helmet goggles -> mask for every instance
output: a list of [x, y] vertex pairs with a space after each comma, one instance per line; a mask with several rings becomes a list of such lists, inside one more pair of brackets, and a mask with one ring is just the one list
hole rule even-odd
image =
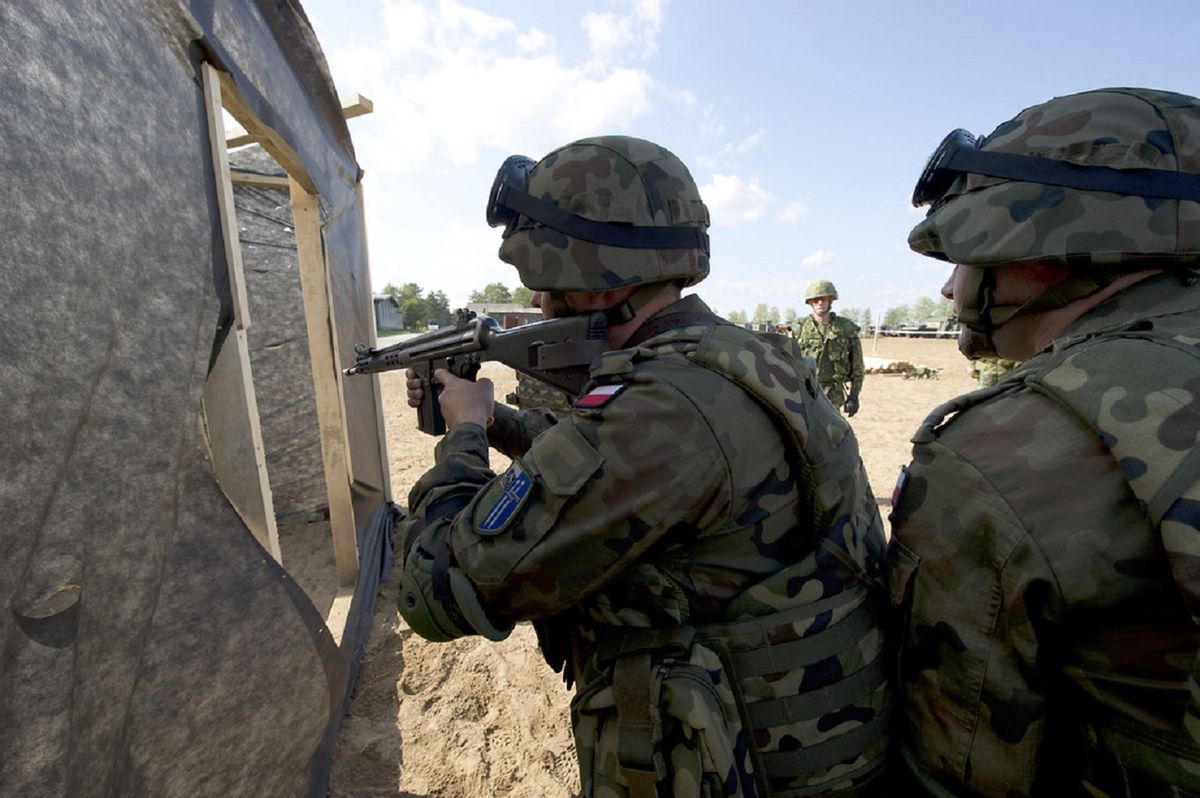
[[505, 160], [498, 171], [489, 194], [486, 217], [491, 227], [505, 226], [505, 238], [514, 231], [521, 216], [555, 230], [571, 238], [609, 246], [633, 249], [698, 249], [709, 254], [709, 237], [703, 229], [696, 227], [643, 226], [624, 223], [598, 222], [567, 211], [554, 202], [539, 199], [528, 193], [528, 176], [536, 163], [526, 156], [512, 155]]
[[1095, 165], [1081, 165], [1041, 156], [985, 151], [980, 148], [985, 141], [960, 128], [948, 134], [930, 157], [914, 189], [911, 203], [916, 207], [931, 205], [935, 208], [947, 200], [949, 191], [960, 175], [970, 173], [1005, 179], [1085, 190], [1154, 198], [1200, 201], [1200, 174], [1146, 168], [1120, 169]]

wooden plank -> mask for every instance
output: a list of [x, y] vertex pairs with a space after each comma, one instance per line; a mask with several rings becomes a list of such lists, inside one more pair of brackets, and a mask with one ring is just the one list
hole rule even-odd
[[250, 370], [249, 349], [245, 330], [234, 328], [227, 337], [205, 384], [203, 395], [204, 426], [214, 473], [224, 493], [256, 539], [280, 563], [282, 559], [254, 386]]
[[350, 486], [350, 465], [341, 372], [337, 360], [338, 345], [325, 258], [322, 243], [318, 197], [305, 190], [301, 182], [293, 180], [290, 187], [300, 275], [327, 492], [336, 571], [339, 585], [346, 588], [357, 582], [358, 563], [355, 524]]
[[[377, 346], [377, 337], [375, 323], [373, 298], [370, 289], [371, 285], [363, 187], [361, 182], [356, 186], [360, 230], [363, 246], [365, 266], [365, 278], [362, 284], [358, 307], [366, 309], [369, 316], [366, 326], [368, 333], [368, 345], [373, 348]], [[378, 375], [370, 375], [373, 391], [374, 406], [377, 423], [378, 447], [384, 500], [389, 502], [393, 500], [390, 479], [390, 470], [384, 414], [380, 383]]]
[[215, 475], [225, 494], [256, 538], [276, 560], [282, 562], [256, 397], [251, 370], [246, 330], [250, 323], [248, 299], [241, 256], [233, 193], [226, 150], [223, 146], [222, 88], [215, 69], [208, 64], [203, 64], [203, 80], [220, 225], [234, 312], [234, 326], [225, 340], [206, 382], [203, 395], [204, 423]]
[[230, 175], [233, 184], [243, 186], [259, 188], [289, 190], [289, 180], [287, 176], [268, 175], [238, 170], [231, 170]]
[[233, 187], [229, 175], [229, 165], [227, 151], [222, 144], [224, 140], [223, 101], [223, 92], [219, 77], [221, 73], [208, 63], [203, 63], [202, 68], [204, 94], [207, 110], [210, 147], [216, 183], [218, 205], [224, 249], [229, 272], [235, 323], [237, 329], [245, 330], [250, 324], [249, 304], [245, 288], [244, 273], [237, 233]]
[[[344, 118], [348, 119], [373, 113], [373, 102], [360, 94], [356, 94], [347, 101], [343, 102], [342, 109]], [[257, 137], [240, 124], [239, 127], [227, 129], [226, 148], [231, 149], [257, 142]]]
[[[317, 188], [307, 173], [297, 152], [275, 131], [260, 121], [242, 99], [231, 76], [227, 73], [205, 64], [205, 75], [210, 70], [218, 77], [222, 88], [221, 99], [224, 107], [242, 126], [284, 169], [292, 178], [301, 183], [309, 193], [317, 193]], [[229, 146], [224, 135], [218, 141], [225, 142], [225, 150]]]

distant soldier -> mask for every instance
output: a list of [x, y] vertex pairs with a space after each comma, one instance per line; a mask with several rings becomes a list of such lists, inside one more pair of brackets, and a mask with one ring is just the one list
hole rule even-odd
[[980, 388], [990, 387], [996, 384], [1018, 365], [1018, 361], [996, 357], [984, 356], [971, 361], [971, 374]]
[[[860, 794], [885, 787], [891, 695], [877, 601], [887, 603], [878, 577], [885, 546], [881, 522], [849, 423], [821, 397], [792, 339], [768, 339], [718, 318], [697, 296], [680, 293], [709, 274], [708, 213], [690, 173], [676, 156], [651, 141], [607, 135], [569, 143], [537, 162], [514, 155], [503, 164], [489, 199], [488, 222], [505, 227], [500, 253], [530, 289], [544, 292], [549, 316], [596, 312], [606, 315], [608, 349], [590, 365], [590, 382], [567, 415], [521, 412], [493, 403], [490, 381], [469, 382], [439, 370], [440, 402], [449, 430], [437, 447], [437, 464], [415, 484], [396, 537], [403, 562], [398, 608], [413, 630], [435, 642], [477, 633], [500, 640], [520, 621], [533, 621], [546, 660], [578, 688], [571, 709], [584, 796], [611, 797]], [[489, 443], [513, 460], [503, 475], [489, 469]], [[420, 380], [410, 374], [410, 404], [424, 398]]]
[[1200, 795], [1199, 688], [1190, 682], [1200, 642], [1200, 286], [1200, 99], [1146, 89], [1105, 89], [1061, 97], [1027, 109], [980, 141], [961, 129], [950, 134], [931, 158], [912, 199], [932, 209], [908, 236], [914, 251], [957, 264], [943, 292], [958, 308], [963, 353], [1025, 361], [997, 385], [962, 396], [934, 410], [914, 436], [913, 460], [896, 487], [888, 570], [891, 596], [905, 628], [899, 665], [904, 699], [902, 757], [916, 785], [897, 794], [1155, 796]]
[[804, 301], [812, 308], [812, 314], [798, 324], [794, 334], [804, 355], [813, 359], [818, 380], [824, 393], [835, 406], [845, 412], [847, 416], [854, 416], [859, 408], [859, 396], [863, 384], [865, 371], [858, 326], [848, 319], [838, 316], [832, 310], [832, 304], [839, 296], [832, 282], [821, 279], [809, 284]]

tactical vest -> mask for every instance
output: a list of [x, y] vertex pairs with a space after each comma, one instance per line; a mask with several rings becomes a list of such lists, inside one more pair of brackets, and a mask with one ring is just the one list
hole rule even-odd
[[[597, 670], [612, 675], [584, 686], [572, 707], [585, 786], [598, 790], [603, 779], [614, 792], [611, 763], [615, 761], [630, 796], [653, 796], [668, 778], [673, 786], [662, 793], [734, 796], [800, 796], [814, 794], [857, 794], [869, 781], [878, 786], [887, 759], [893, 690], [886, 669], [878, 600], [884, 539], [877, 509], [866, 481], [856, 443], [847, 422], [822, 395], [795, 342], [784, 336], [757, 336], [711, 317], [690, 360], [736, 385], [757, 400], [792, 446], [800, 479], [802, 517], [796, 519], [796, 533], [820, 541], [810, 555], [748, 589], [727, 607], [719, 623], [663, 629], [613, 628], [596, 646]], [[691, 379], [712, 381], [703, 370], [658, 369], [652, 356], [636, 364], [688, 394]], [[665, 727], [687, 729], [686, 740], [663, 740]]]
[[[1142, 319], [1087, 335], [1057, 340], [1053, 351], [1016, 368], [1003, 382], [950, 401], [934, 411], [913, 438], [913, 443], [929, 443], [945, 417], [1000, 395], [1028, 388], [1048, 398], [1091, 429], [1108, 448], [1155, 530], [1167, 541], [1173, 534], [1192, 540], [1196, 529], [1187, 520], [1200, 496], [1200, 447], [1193, 442], [1200, 431], [1200, 412], [1188, 404], [1200, 390], [1200, 351], [1193, 345], [1194, 323], [1172, 332], [1170, 317]], [[1148, 727], [1081, 694], [1074, 701], [1085, 750], [1082, 781], [1089, 794], [1115, 796], [1200, 794], [1200, 750], [1180, 725], [1176, 733]], [[1126, 396], [1134, 374], [1138, 395], [1148, 397], [1147, 412], [1161, 422], [1173, 419], [1174, 447], [1163, 442], [1164, 423], [1132, 426], [1115, 406]], [[1184, 582], [1189, 575], [1176, 572], [1176, 581]], [[1152, 406], [1148, 398], [1157, 396], [1160, 403]]]

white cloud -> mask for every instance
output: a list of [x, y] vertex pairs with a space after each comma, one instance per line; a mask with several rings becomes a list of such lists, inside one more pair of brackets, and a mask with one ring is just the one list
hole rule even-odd
[[663, 23], [662, 4], [656, 0], [634, 0], [627, 13], [586, 13], [582, 21], [594, 63], [600, 70], [625, 59], [645, 60], [657, 52], [657, 37]]
[[710, 182], [700, 188], [701, 196], [709, 209], [713, 225], [718, 226], [735, 224], [739, 222], [754, 222], [761, 218], [773, 200], [772, 196], [762, 187], [757, 178], [744, 179], [736, 175], [715, 174]]
[[[522, 31], [512, 20], [447, 0], [425, 7], [411, 0], [388, 0], [383, 7], [383, 40], [375, 45], [362, 44], [328, 53], [333, 75], [375, 102], [375, 114], [355, 128], [355, 140], [360, 159], [374, 174], [405, 175], [419, 173], [427, 163], [444, 160], [457, 167], [476, 164], [485, 150], [510, 151], [517, 148], [535, 157], [564, 141], [586, 135], [628, 132], [652, 109], [652, 96], [659, 88], [645, 70], [621, 64], [619, 60], [652, 51], [662, 22], [661, 8], [657, 2], [639, 2], [628, 7], [623, 14], [609, 13], [595, 23], [598, 38], [593, 39], [594, 50], [571, 63], [559, 57], [549, 36], [537, 28]], [[638, 46], [633, 52], [606, 41], [603, 32], [625, 29], [637, 32]], [[687, 92], [676, 92], [668, 99], [685, 104], [696, 102]]]
[[782, 224], [789, 224], [795, 222], [808, 211], [807, 205], [801, 200], [796, 200], [784, 207], [775, 217], [776, 222]]
[[551, 45], [551, 40], [544, 32], [539, 29], [535, 28], [518, 36], [517, 41], [518, 51], [524, 54], [532, 54], [541, 52], [550, 49]]
[[801, 268], [810, 269], [825, 265], [832, 261], [836, 257], [836, 253], [822, 249], [812, 253], [801, 260]]

